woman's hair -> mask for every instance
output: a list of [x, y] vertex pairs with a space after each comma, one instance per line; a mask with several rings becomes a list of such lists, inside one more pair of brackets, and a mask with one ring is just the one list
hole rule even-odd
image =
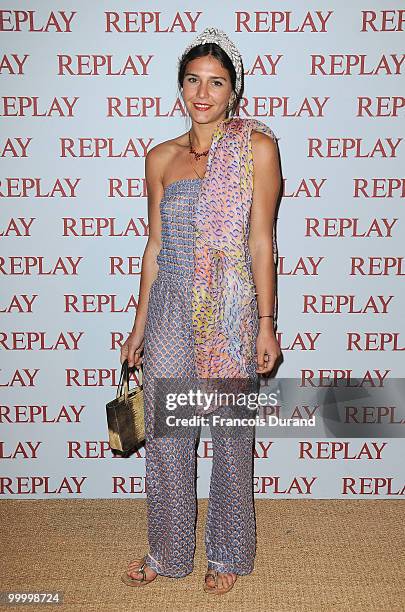
[[210, 55], [217, 59], [228, 72], [230, 76], [232, 88], [235, 95], [235, 98], [229, 113], [227, 111], [227, 118], [230, 114], [234, 114], [242, 96], [244, 88], [243, 67], [242, 68], [242, 83], [240, 91], [238, 93], [235, 91], [236, 79], [236, 74], [234, 66], [228, 55], [220, 46], [215, 43], [205, 43], [194, 47], [187, 53], [181, 59], [178, 70], [178, 85], [180, 89], [182, 88], [187, 64], [194, 59]]

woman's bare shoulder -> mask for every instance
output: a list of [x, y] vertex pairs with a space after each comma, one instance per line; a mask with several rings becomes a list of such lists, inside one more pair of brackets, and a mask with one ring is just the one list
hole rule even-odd
[[186, 134], [182, 134], [172, 139], [167, 140], [157, 144], [150, 149], [146, 157], [148, 161], [152, 160], [157, 163], [160, 161], [166, 162], [170, 158], [175, 156], [188, 145], [188, 140], [186, 139], [187, 133]]
[[253, 128], [251, 135], [252, 144], [259, 148], [268, 149], [273, 151], [277, 149], [277, 145], [272, 135], [268, 133], [263, 132]]
[[167, 168], [170, 168], [179, 155], [188, 145], [187, 133], [171, 139], [167, 140], [157, 144], [148, 151], [145, 160], [145, 171], [148, 184], [157, 186], [159, 189], [163, 189], [164, 180], [163, 179], [166, 173]]
[[260, 131], [252, 130], [251, 137], [252, 147], [252, 151], [254, 162], [260, 161], [264, 163], [275, 163], [278, 159], [278, 148], [276, 143], [272, 136], [266, 133]]

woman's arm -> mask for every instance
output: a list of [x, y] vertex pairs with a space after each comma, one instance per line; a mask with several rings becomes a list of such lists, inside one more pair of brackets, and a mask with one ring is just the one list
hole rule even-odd
[[[254, 182], [253, 197], [250, 216], [250, 228], [248, 244], [252, 260], [252, 271], [256, 288], [258, 311], [259, 315], [273, 315], [275, 303], [275, 277], [276, 273], [273, 255], [273, 228], [276, 206], [281, 186], [281, 176], [277, 145], [270, 136], [253, 130], [251, 136], [254, 167]], [[264, 374], [270, 372], [276, 359], [281, 353], [275, 336], [273, 318], [266, 317], [259, 319], [259, 334], [257, 342], [258, 360], [258, 371]], [[266, 351], [271, 356], [266, 365], [263, 361]]]
[[140, 285], [139, 290], [138, 305], [133, 327], [133, 331], [144, 332], [149, 299], [150, 288], [158, 273], [158, 265], [156, 261], [157, 256], [161, 248], [161, 229], [160, 202], [163, 196], [164, 191], [160, 167], [161, 165], [161, 159], [160, 146], [158, 145], [149, 151], [145, 159], [145, 175], [147, 187], [148, 199], [148, 216], [149, 234], [142, 261]]
[[127, 359], [129, 367], [139, 367], [142, 363], [144, 358], [140, 356], [144, 346], [144, 333], [151, 286], [158, 273], [158, 265], [156, 259], [161, 247], [161, 229], [160, 202], [164, 192], [161, 169], [162, 163], [161, 144], [148, 151], [145, 161], [145, 173], [148, 195], [148, 214], [149, 234], [142, 260], [141, 275], [137, 310], [131, 333], [121, 348], [121, 354], [120, 358], [121, 364]]

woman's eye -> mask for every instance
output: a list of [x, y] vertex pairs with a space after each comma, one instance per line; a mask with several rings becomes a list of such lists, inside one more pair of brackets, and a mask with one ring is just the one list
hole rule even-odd
[[[192, 76], [188, 77], [187, 78], [187, 82], [191, 83], [195, 83], [197, 80], [197, 78], [195, 77], [190, 77]], [[221, 81], [217, 80], [216, 81], [212, 81], [212, 83], [216, 86], [217, 86], [221, 87], [223, 84]]]

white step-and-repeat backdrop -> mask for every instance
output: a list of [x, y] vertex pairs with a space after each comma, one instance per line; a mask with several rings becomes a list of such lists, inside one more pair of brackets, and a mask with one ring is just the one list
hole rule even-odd
[[[1, 317], [0, 496], [12, 499], [145, 497], [143, 450], [129, 458], [114, 457], [109, 448], [104, 404], [114, 397], [120, 371], [119, 348], [130, 332], [136, 310], [142, 256], [148, 234], [144, 157], [151, 147], [190, 128], [176, 86], [177, 57], [197, 33], [211, 24], [224, 29], [240, 48], [245, 64], [245, 95], [240, 108], [241, 117], [256, 117], [272, 128], [278, 138], [283, 176], [283, 197], [277, 219], [279, 255], [279, 338], [284, 358], [277, 377], [319, 381], [332, 388], [336, 381], [356, 381], [366, 393], [373, 383], [403, 377], [405, 344], [404, 321], [404, 78], [404, 11], [400, 3], [331, 1], [325, 9], [320, 2], [199, 2], [63, 1], [0, 2], [1, 61], [0, 76]], [[258, 498], [401, 498], [405, 493], [401, 406], [368, 398], [348, 415], [353, 424], [368, 424], [367, 435], [313, 436], [304, 429], [288, 438], [270, 435], [256, 440], [255, 493]], [[209, 438], [200, 440], [198, 496], [207, 497], [213, 450]], [[302, 417], [311, 412], [311, 407], [300, 407]]]

